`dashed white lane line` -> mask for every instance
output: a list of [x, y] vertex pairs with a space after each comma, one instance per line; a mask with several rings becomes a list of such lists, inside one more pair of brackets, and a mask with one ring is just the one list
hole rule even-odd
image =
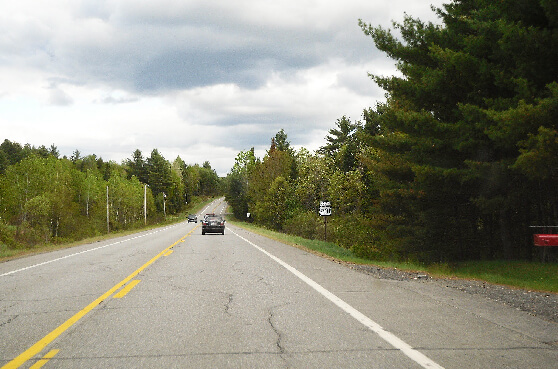
[[384, 340], [395, 348], [399, 350], [408, 357], [424, 368], [444, 369], [444, 368], [420, 352], [414, 349], [408, 344], [390, 332], [386, 330], [378, 324], [332, 293], [319, 284], [302, 273], [282, 260], [250, 241], [236, 233], [229, 228], [228, 230], [275, 261], [300, 279], [326, 298], [372, 331], [379, 335]]

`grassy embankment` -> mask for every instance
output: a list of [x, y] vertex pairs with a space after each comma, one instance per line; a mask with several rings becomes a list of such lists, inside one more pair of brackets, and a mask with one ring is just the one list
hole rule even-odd
[[433, 277], [456, 278], [480, 280], [492, 283], [525, 289], [558, 293], [558, 264], [552, 263], [542, 263], [522, 261], [473, 261], [460, 263], [453, 265], [442, 264], [424, 265], [412, 263], [378, 262], [356, 257], [351, 251], [338, 246], [334, 243], [315, 240], [308, 240], [300, 237], [283, 234], [258, 227], [248, 223], [232, 222], [236, 225], [243, 227], [260, 234], [291, 245], [329, 256], [342, 261], [359, 264], [368, 264], [386, 268], [396, 268], [409, 271], [422, 272]]
[[184, 212], [178, 215], [169, 215], [162, 221], [155, 224], [149, 224], [142, 227], [119, 231], [115, 231], [107, 234], [71, 242], [59, 243], [53, 243], [38, 245], [31, 248], [21, 248], [11, 249], [0, 243], [0, 262], [6, 261], [12, 259], [39, 253], [49, 252], [59, 249], [68, 248], [88, 243], [92, 243], [139, 232], [155, 228], [180, 222], [186, 220], [188, 214], [193, 213], [197, 213], [203, 209], [208, 204], [216, 198], [196, 198]]

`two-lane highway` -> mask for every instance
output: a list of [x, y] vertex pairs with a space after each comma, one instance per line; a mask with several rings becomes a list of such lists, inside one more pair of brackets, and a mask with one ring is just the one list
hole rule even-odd
[[[87, 368], [184, 368], [188, 367], [275, 368], [554, 368], [558, 360], [558, 349], [552, 342], [558, 341], [558, 329], [556, 325], [495, 303], [430, 284], [381, 280], [359, 273], [333, 262], [227, 224], [225, 235], [216, 234], [202, 235], [200, 223], [184, 223], [135, 235], [21, 259], [0, 264], [0, 362], [4, 367]], [[202, 212], [223, 212], [226, 205], [221, 198]]]

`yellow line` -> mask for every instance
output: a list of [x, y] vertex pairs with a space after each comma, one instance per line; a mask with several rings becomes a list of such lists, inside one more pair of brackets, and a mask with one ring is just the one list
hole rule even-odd
[[173, 250], [169, 250], [168, 252], [164, 254], [164, 256], [168, 256], [172, 254], [173, 252]]
[[54, 350], [49, 351], [45, 356], [30, 367], [30, 369], [38, 369], [45, 365], [48, 361], [56, 355], [59, 351], [58, 349], [54, 349]]
[[131, 291], [131, 289], [137, 285], [140, 281], [141, 280], [132, 280], [131, 282], [127, 284], [124, 288], [114, 295], [113, 294], [113, 298], [120, 298], [124, 297], [127, 293]]
[[41, 352], [44, 348], [58, 337], [69, 328], [106, 299], [150, 265], [185, 238], [189, 236], [197, 227], [194, 227], [189, 233], [162, 251], [142, 266], [120, 282], [84, 308], [37, 342], [25, 351], [2, 367], [1, 369], [14, 369], [19, 367], [34, 356]]

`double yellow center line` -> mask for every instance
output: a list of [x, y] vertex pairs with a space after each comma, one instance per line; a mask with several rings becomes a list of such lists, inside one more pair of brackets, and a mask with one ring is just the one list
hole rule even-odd
[[[48, 345], [102, 302], [125, 285], [135, 277], [142, 271], [162, 256], [167, 255], [172, 248], [181, 242], [193, 232], [198, 227], [194, 227], [190, 232], [162, 251], [146, 263], [84, 308], [48, 334], [25, 351], [2, 367], [1, 369], [11, 369], [18, 368], [43, 350]], [[140, 281], [136, 279], [114, 296], [115, 298], [124, 296], [127, 293]], [[42, 360], [48, 359], [46, 356]], [[57, 350], [52, 356], [58, 352]]]

